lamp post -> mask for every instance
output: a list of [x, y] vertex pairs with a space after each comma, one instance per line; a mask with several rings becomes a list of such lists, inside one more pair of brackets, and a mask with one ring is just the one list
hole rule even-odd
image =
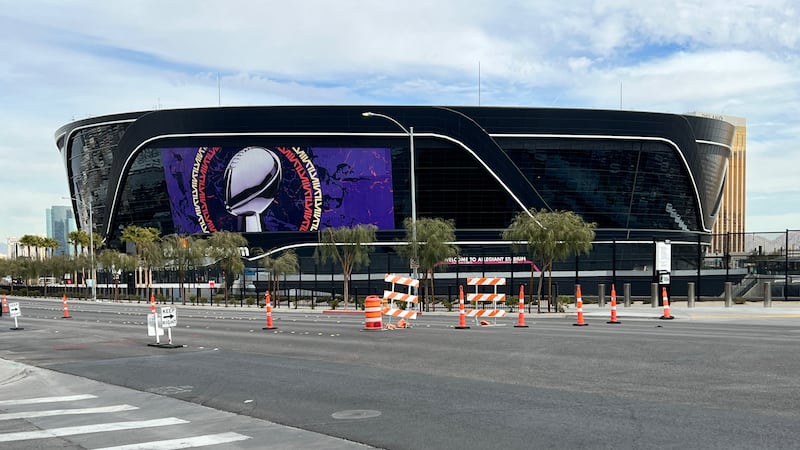
[[90, 253], [90, 265], [92, 280], [91, 293], [92, 291], [92, 300], [97, 301], [96, 281], [95, 264], [95, 252], [93, 236], [94, 235], [93, 228], [92, 204], [90, 199], [86, 202], [74, 197], [69, 198], [78, 203], [88, 206], [89, 221]]
[[406, 128], [397, 120], [387, 115], [371, 112], [363, 112], [362, 117], [379, 117], [391, 121], [409, 136], [410, 166], [411, 211], [412, 229], [413, 251], [411, 267], [414, 280], [418, 278], [418, 263], [416, 251], [417, 241], [416, 224], [417, 220], [416, 201], [415, 163], [414, 132], [414, 127]]

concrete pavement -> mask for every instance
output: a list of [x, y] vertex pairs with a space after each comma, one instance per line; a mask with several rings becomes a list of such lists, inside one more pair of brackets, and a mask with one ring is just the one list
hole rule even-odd
[[[7, 360], [0, 359], [0, 448], [30, 449], [49, 448], [85, 448], [125, 450], [136, 448], [156, 449], [202, 447], [210, 445], [233, 449], [363, 449], [371, 447], [321, 434], [250, 417], [221, 411], [151, 392], [143, 392]], [[171, 389], [188, 389], [192, 386], [176, 386]]]

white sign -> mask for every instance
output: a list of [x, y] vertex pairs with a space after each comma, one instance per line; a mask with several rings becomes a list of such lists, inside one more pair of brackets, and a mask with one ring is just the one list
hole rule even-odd
[[656, 242], [656, 254], [655, 267], [656, 271], [660, 271], [671, 272], [671, 245], [669, 241], [665, 241], [663, 242]]
[[148, 314], [147, 316], [148, 336], [156, 336], [156, 319], [158, 322], [158, 335], [160, 336], [164, 335], [164, 330], [161, 326], [161, 317], [153, 314]]
[[161, 325], [165, 328], [169, 328], [177, 326], [177, 321], [176, 308], [172, 307], [161, 307]]
[[10, 316], [10, 317], [14, 318], [22, 316], [21, 315], [20, 307], [18, 302], [13, 302], [8, 304]]

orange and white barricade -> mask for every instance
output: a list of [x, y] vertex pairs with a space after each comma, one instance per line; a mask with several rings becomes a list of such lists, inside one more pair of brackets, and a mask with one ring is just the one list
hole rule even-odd
[[[496, 326], [496, 317], [506, 317], [506, 311], [497, 308], [497, 302], [505, 303], [506, 299], [506, 294], [497, 292], [497, 287], [506, 285], [506, 278], [497, 278], [467, 278], [467, 284], [475, 287], [475, 293], [467, 294], [467, 301], [475, 303], [475, 309], [471, 309], [466, 312], [467, 317], [474, 317], [477, 325], [491, 325], [487, 322], [479, 319], [481, 317], [491, 317], [495, 319], [494, 324]], [[478, 292], [479, 286], [493, 286], [493, 293], [482, 293]], [[479, 309], [479, 303], [487, 303], [492, 302], [492, 309]]]
[[381, 311], [381, 298], [375, 295], [365, 297], [365, 326], [364, 331], [382, 331], [383, 329]]
[[[419, 287], [419, 280], [413, 278], [391, 274], [385, 274], [385, 281], [391, 284], [391, 290], [385, 290], [383, 296], [383, 303], [389, 305], [382, 308], [382, 314], [390, 317], [398, 317], [405, 326], [401, 328], [407, 328], [408, 324], [404, 319], [416, 319], [418, 311], [418, 295], [413, 294], [413, 289]], [[396, 285], [407, 286], [407, 293], [402, 293], [395, 290]], [[404, 310], [395, 306], [395, 302], [405, 302], [406, 306]], [[397, 326], [392, 326], [390, 318], [387, 327], [392, 328], [397, 328]]]

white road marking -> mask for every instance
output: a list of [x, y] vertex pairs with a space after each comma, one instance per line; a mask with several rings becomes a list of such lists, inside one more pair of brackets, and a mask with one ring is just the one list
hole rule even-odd
[[87, 394], [83, 394], [79, 395], [66, 396], [54, 397], [49, 397], [33, 398], [14, 400], [6, 400], [0, 401], [0, 406], [33, 404], [42, 403], [61, 402], [81, 400], [97, 398], [95, 395]]
[[90, 414], [103, 413], [111, 413], [138, 409], [138, 407], [130, 405], [124, 404], [122, 405], [118, 405], [102, 407], [85, 408], [65, 409], [38, 411], [29, 411], [25, 412], [0, 414], [0, 421], [4, 420], [21, 419], [66, 415]]
[[57, 428], [26, 432], [20, 432], [0, 434], [0, 442], [8, 442], [35, 439], [42, 439], [82, 434], [95, 433], [163, 426], [190, 423], [188, 421], [173, 417], [168, 418], [140, 421], [118, 422], [103, 424]]
[[142, 443], [103, 448], [94, 450], [165, 450], [180, 449], [222, 444], [250, 439], [251, 437], [232, 432], [199, 436], [188, 438], [184, 438], [169, 440], [146, 442]]

